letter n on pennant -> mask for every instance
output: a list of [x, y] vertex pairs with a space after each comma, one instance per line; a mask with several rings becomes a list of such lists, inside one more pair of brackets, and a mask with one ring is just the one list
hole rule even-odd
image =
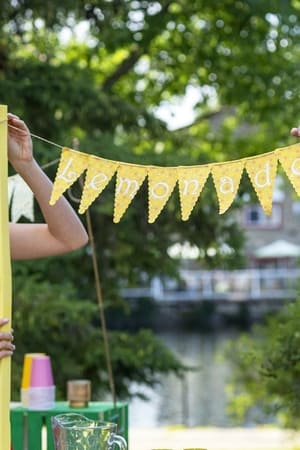
[[63, 148], [62, 151], [60, 161], [57, 172], [50, 200], [50, 205], [54, 205], [61, 196], [80, 176], [87, 167], [88, 163], [88, 155], [77, 151], [66, 148]]
[[251, 181], [265, 214], [270, 215], [272, 211], [272, 207], [273, 193], [276, 174], [277, 166], [277, 157], [275, 152], [264, 155], [260, 157], [256, 157], [247, 159], [246, 164], [246, 169]]
[[277, 153], [279, 161], [296, 192], [299, 197], [300, 195], [300, 144], [296, 144], [291, 146], [290, 146], [277, 150]]
[[235, 197], [237, 192], [244, 167], [244, 161], [242, 160], [213, 165], [212, 170], [212, 174], [215, 187], [219, 203], [219, 213], [222, 214], [230, 207]]
[[147, 175], [147, 170], [146, 166], [133, 165], [121, 163], [117, 171], [117, 180], [115, 193], [114, 208], [114, 217], [113, 219], [114, 223], [118, 223], [123, 215], [135, 196], [141, 186]]
[[189, 217], [201, 193], [208, 177], [210, 172], [210, 165], [202, 165], [204, 166], [178, 167], [177, 172], [179, 188], [180, 203], [181, 209], [181, 214], [182, 220], [188, 220]]

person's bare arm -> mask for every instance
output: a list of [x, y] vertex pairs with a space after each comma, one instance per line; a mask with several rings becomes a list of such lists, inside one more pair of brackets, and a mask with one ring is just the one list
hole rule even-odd
[[30, 133], [25, 123], [16, 116], [8, 114], [8, 123], [14, 127], [8, 127], [8, 157], [10, 162], [16, 171], [22, 177], [32, 190], [44, 216], [45, 223], [39, 224], [10, 224], [10, 239], [11, 257], [14, 259], [28, 259], [39, 258], [68, 252], [79, 248], [85, 245], [88, 240], [87, 234], [82, 224], [77, 215], [67, 200], [63, 197], [53, 206], [49, 206], [49, 201], [53, 184], [37, 163], [33, 157], [32, 150], [32, 143]]

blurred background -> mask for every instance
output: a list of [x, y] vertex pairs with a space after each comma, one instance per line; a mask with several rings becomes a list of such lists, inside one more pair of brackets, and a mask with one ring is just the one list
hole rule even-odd
[[[218, 203], [211, 178], [207, 183], [188, 221], [181, 221], [177, 189], [154, 224], [147, 223], [147, 186], [143, 185], [119, 224], [112, 223], [115, 179], [89, 209], [95, 245], [63, 257], [13, 263], [13, 323], [17, 348], [13, 363], [13, 399], [18, 401], [22, 363], [25, 353], [43, 351], [52, 357], [58, 399], [66, 398], [66, 380], [85, 377], [92, 381], [94, 400], [112, 399], [111, 380], [115, 388], [117, 399], [130, 401], [130, 426], [155, 426], [169, 424], [229, 426], [268, 423], [299, 428], [300, 406], [300, 347], [298, 289], [300, 245], [300, 202], [285, 175], [279, 170], [275, 190], [272, 216], [265, 216], [245, 173], [233, 206], [223, 215], [218, 215]], [[25, 120], [33, 133], [57, 144], [118, 161], [165, 166], [194, 165], [233, 160], [256, 155], [295, 143], [289, 132], [300, 120], [299, 110], [300, 2], [278, 0], [170, 1], [125, 0], [81, 1], [8, 0], [0, 5], [0, 102]], [[53, 180], [61, 152], [58, 147], [33, 136], [35, 157]], [[92, 259], [93, 251], [97, 258], [106, 320], [104, 324], [99, 313]], [[113, 380], [109, 379], [103, 340], [103, 326], [108, 332]], [[77, 210], [82, 187], [78, 182], [67, 195]], [[40, 220], [40, 212], [35, 210], [36, 220]]]

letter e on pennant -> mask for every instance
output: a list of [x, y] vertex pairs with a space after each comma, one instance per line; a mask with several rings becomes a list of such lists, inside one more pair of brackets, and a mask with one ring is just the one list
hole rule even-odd
[[291, 146], [290, 146], [279, 149], [277, 151], [279, 161], [296, 192], [299, 197], [300, 195], [300, 144], [296, 144]]
[[108, 184], [116, 171], [119, 164], [116, 162], [95, 157], [92, 154], [89, 158], [87, 171], [82, 195], [79, 209], [79, 213], [83, 214], [86, 210], [92, 203], [102, 192]]

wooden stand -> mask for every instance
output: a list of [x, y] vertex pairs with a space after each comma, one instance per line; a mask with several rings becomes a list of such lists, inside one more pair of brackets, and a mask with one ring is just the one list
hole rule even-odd
[[56, 402], [55, 408], [48, 410], [29, 410], [20, 406], [13, 405], [11, 408], [11, 418], [12, 442], [13, 450], [42, 450], [43, 441], [47, 443], [47, 450], [55, 450], [54, 447], [51, 424], [51, 417], [59, 414], [68, 413], [76, 413], [81, 414], [88, 418], [95, 420], [101, 420], [116, 423], [118, 424], [118, 434], [120, 434], [128, 441], [128, 407], [127, 403], [122, 403], [118, 402], [115, 408], [112, 403], [100, 402], [90, 402], [88, 407], [80, 408], [71, 408], [68, 402]]
[[[11, 319], [11, 272], [10, 261], [9, 238], [8, 198], [8, 185], [7, 138], [7, 106], [0, 104], [0, 317], [6, 317]], [[9, 413], [11, 384], [11, 363], [10, 358], [4, 358], [0, 363], [0, 450], [10, 450], [10, 430]], [[2, 330], [6, 331], [11, 328], [11, 322]]]

